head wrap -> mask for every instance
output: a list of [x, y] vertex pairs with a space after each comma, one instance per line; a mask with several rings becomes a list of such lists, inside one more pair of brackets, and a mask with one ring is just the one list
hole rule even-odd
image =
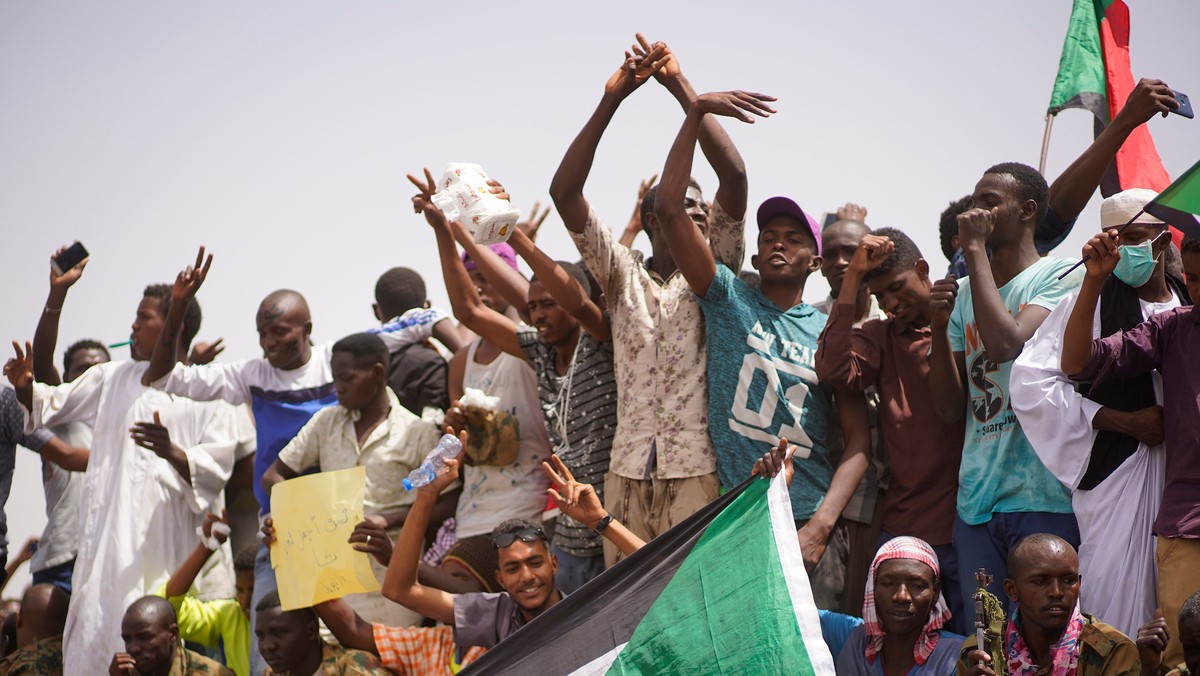
[[[873, 664], [877, 655], [882, 651], [885, 632], [878, 618], [875, 601], [875, 579], [878, 568], [885, 561], [895, 559], [909, 559], [922, 562], [932, 569], [935, 581], [940, 579], [940, 569], [937, 555], [929, 544], [919, 538], [904, 536], [889, 540], [879, 549], [870, 567], [865, 590], [863, 611], [864, 627], [868, 639], [865, 649], [867, 661]], [[936, 648], [939, 636], [938, 630], [950, 619], [951, 614], [943, 596], [939, 593], [914, 648], [914, 657], [916, 664], [923, 665]]]

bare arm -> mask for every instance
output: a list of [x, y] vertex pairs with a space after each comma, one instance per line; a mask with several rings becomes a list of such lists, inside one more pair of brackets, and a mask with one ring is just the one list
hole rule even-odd
[[1107, 169], [1126, 140], [1137, 128], [1148, 121], [1156, 114], [1165, 114], [1179, 106], [1168, 86], [1160, 80], [1143, 78], [1130, 94], [1124, 105], [1109, 125], [1097, 136], [1092, 144], [1051, 184], [1049, 207], [1063, 224], [1073, 222], [1082, 211], [1100, 183]]
[[[488, 247], [477, 244], [463, 225], [453, 221], [449, 226], [455, 238], [493, 288], [512, 306], [517, 309], [523, 320], [528, 322], [528, 292], [529, 282], [516, 270], [511, 267]], [[518, 230], [514, 230], [512, 238], [519, 234], [524, 235]]]
[[814, 514], [798, 533], [806, 566], [811, 571], [820, 560], [840, 516], [864, 476], [870, 457], [870, 427], [865, 396], [861, 393], [837, 391], [835, 395], [845, 446], [841, 461], [836, 469], [824, 498]]
[[[608, 514], [604, 509], [592, 486], [577, 482], [570, 471], [558, 455], [550, 455], [550, 462], [542, 462], [543, 471], [550, 477], [553, 487], [546, 490], [563, 513], [590, 528], [594, 530]], [[624, 555], [628, 556], [645, 545], [644, 541], [613, 518], [602, 532], [602, 536], [612, 542]]]
[[352, 649], [366, 651], [378, 656], [379, 652], [374, 638], [373, 625], [362, 618], [343, 599], [335, 599], [314, 605], [314, 610], [342, 646]]
[[1069, 376], [1074, 376], [1082, 372], [1093, 356], [1093, 325], [1095, 311], [1103, 285], [1119, 261], [1118, 238], [1114, 229], [1091, 238], [1083, 248], [1086, 270], [1076, 303], [1069, 317], [1064, 333], [1061, 358], [1061, 370]]
[[963, 352], [954, 352], [951, 345], [948, 328], [957, 293], [957, 281], [952, 275], [935, 283], [931, 291], [931, 325], [932, 339], [931, 343], [929, 385], [935, 411], [944, 422], [951, 423], [960, 419], [964, 414], [966, 405], [965, 382], [965, 358]]
[[816, 369], [819, 379], [840, 389], [861, 391], [875, 381], [879, 362], [878, 349], [864, 344], [860, 352], [853, 327], [858, 290], [866, 273], [882, 264], [890, 254], [894, 247], [893, 243], [885, 236], [867, 235], [861, 241], [846, 271], [836, 304], [832, 310], [826, 326], [820, 338], [815, 360]]
[[[191, 587], [195, 580], [214, 551], [207, 548], [203, 543], [199, 543], [192, 552], [170, 577], [166, 585], [165, 596], [171, 598], [185, 595]], [[211, 535], [211, 527], [214, 522], [221, 521], [227, 523], [227, 514], [223, 514], [223, 518], [210, 513], [206, 513], [204, 523], [205, 532]], [[224, 542], [226, 538], [217, 534], [218, 541]]]
[[[425, 532], [428, 527], [434, 505], [440, 492], [458, 479], [459, 459], [446, 460], [446, 468], [430, 483], [420, 488], [396, 543], [383, 585], [382, 593], [386, 597], [434, 620], [449, 624], [454, 621], [454, 595], [420, 584], [417, 575]], [[465, 434], [460, 435], [465, 445]]]
[[579, 134], [570, 145], [551, 182], [550, 193], [557, 209], [569, 230], [577, 233], [582, 232], [586, 224], [590, 206], [583, 194], [583, 189], [594, 161], [595, 153], [603, 134], [621, 102], [638, 88], [664, 64], [665, 45], [654, 45], [646, 56], [635, 57], [627, 53], [623, 64], [608, 80], [600, 103]]
[[67, 444], [60, 438], [55, 436], [39, 449], [42, 456], [67, 471], [80, 472], [86, 471], [90, 456], [90, 449]]
[[201, 245], [194, 265], [187, 267], [179, 273], [172, 289], [171, 302], [158, 340], [155, 345], [148, 369], [142, 376], [142, 384], [148, 386], [169, 374], [179, 357], [184, 317], [187, 307], [204, 282], [213, 259], [211, 253], [205, 260], [205, 248]]
[[611, 340], [611, 326], [608, 317], [588, 296], [578, 282], [560, 266], [540, 249], [522, 231], [515, 231], [509, 241], [513, 248], [529, 265], [534, 274], [562, 309], [578, 320], [585, 330], [598, 340], [605, 341]]
[[264, 473], [261, 482], [261, 486], [268, 497], [271, 495], [273, 486], [279, 483], [299, 476], [300, 474], [276, 458]]
[[468, 343], [464, 341], [458, 328], [451, 319], [447, 318], [434, 324], [432, 328], [432, 334], [451, 354], [456, 353]]
[[[62, 380], [53, 362], [53, 358], [56, 347], [62, 310], [70, 287], [80, 278], [89, 259], [85, 259], [76, 266], [60, 275], [56, 275], [52, 265], [50, 275], [50, 287], [47, 299], [35, 331], [33, 343], [33, 373], [36, 380], [51, 385], [61, 384]], [[52, 257], [51, 262], [69, 247], [63, 246]]]

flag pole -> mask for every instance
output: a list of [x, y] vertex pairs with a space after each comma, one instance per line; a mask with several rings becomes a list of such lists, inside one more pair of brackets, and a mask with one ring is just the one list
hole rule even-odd
[[[1133, 224], [1145, 211], [1144, 207], [1125, 223], [1115, 228], [1118, 235], [1127, 227]], [[1056, 278], [1060, 281], [1065, 277], [1089, 260], [1090, 256], [1085, 256], [1069, 269]]]
[[1045, 175], [1045, 170], [1052, 125], [1055, 116], [1052, 112], [1047, 112], [1046, 119], [1046, 123], [1042, 145], [1038, 170], [1041, 174]]

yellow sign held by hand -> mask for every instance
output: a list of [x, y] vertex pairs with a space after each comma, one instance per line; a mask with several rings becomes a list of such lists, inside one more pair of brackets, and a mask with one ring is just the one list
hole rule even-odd
[[350, 594], [379, 591], [381, 587], [371, 569], [369, 555], [354, 550], [348, 540], [356, 524], [362, 521], [365, 486], [365, 467], [359, 467], [298, 477], [276, 484], [271, 493], [271, 509], [277, 541], [271, 546], [271, 562], [275, 572], [282, 609], [286, 611], [306, 607]]

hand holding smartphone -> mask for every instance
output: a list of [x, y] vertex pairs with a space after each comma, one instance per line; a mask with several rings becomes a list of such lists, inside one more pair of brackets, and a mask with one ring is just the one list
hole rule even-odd
[[1179, 106], [1177, 108], [1167, 111], [1190, 119], [1194, 119], [1194, 111], [1189, 98], [1186, 94], [1172, 89], [1172, 92]]
[[62, 253], [52, 259], [51, 266], [55, 275], [60, 276], [66, 272], [74, 268], [88, 258], [89, 254], [85, 248], [80, 242], [76, 241]]

